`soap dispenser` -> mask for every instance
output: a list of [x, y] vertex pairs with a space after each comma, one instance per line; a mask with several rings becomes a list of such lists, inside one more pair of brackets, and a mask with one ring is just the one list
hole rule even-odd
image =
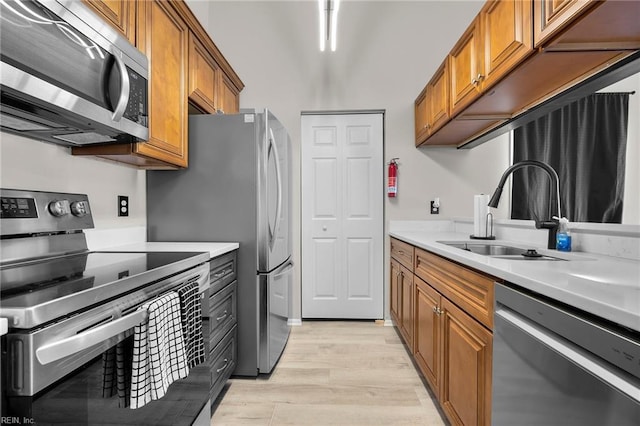
[[560, 218], [554, 216], [554, 219], [557, 219], [559, 222], [559, 226], [556, 238], [556, 249], [559, 251], [570, 252], [572, 248], [571, 240], [571, 236], [568, 227], [569, 223], [568, 219], [564, 217]]

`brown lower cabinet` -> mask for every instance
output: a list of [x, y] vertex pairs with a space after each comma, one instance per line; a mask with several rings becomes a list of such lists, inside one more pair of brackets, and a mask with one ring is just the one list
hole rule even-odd
[[442, 333], [440, 358], [442, 375], [439, 391], [439, 400], [445, 412], [452, 424], [463, 425], [490, 425], [491, 411], [492, 334], [493, 333], [485, 328], [446, 298], [442, 298], [440, 318]]
[[392, 259], [391, 264], [391, 315], [405, 342], [411, 349], [413, 345], [414, 317], [414, 277], [413, 272], [401, 264], [396, 260]]
[[413, 351], [414, 321], [414, 277], [413, 272], [401, 265], [400, 268], [399, 287], [401, 294], [400, 303], [401, 303], [400, 330], [409, 348]]
[[[419, 248], [414, 248], [414, 271], [410, 271], [391, 255], [391, 286], [392, 316], [419, 369], [434, 393], [449, 421], [454, 425], [491, 425], [492, 322], [487, 321], [488, 308], [492, 310], [493, 290], [493, 278]], [[411, 310], [404, 307], [402, 290], [408, 285], [401, 285], [409, 279], [401, 275], [411, 273]], [[411, 315], [412, 336], [407, 338], [406, 315]], [[456, 295], [456, 302], [449, 299], [446, 294]], [[393, 313], [394, 301], [399, 312]]]

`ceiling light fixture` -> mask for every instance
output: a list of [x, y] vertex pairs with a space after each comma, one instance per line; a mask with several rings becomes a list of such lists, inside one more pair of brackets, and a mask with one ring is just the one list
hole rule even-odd
[[328, 42], [332, 51], [335, 51], [337, 46], [337, 22], [340, 0], [318, 0], [319, 26], [320, 50], [324, 51]]

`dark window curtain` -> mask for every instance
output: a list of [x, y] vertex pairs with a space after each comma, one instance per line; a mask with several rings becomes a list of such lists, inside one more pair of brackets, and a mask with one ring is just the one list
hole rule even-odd
[[[623, 202], [629, 93], [597, 93], [581, 99], [514, 130], [514, 164], [525, 159], [542, 161], [555, 169], [559, 176], [562, 215], [575, 222], [621, 223]], [[555, 189], [551, 193], [550, 180], [543, 170], [533, 167], [526, 167], [515, 172], [512, 177], [512, 219], [547, 220], [556, 214], [555, 199]]]

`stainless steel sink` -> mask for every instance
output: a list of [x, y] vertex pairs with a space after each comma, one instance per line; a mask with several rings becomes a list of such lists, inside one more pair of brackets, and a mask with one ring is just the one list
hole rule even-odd
[[534, 249], [529, 249], [505, 245], [498, 243], [457, 242], [437, 241], [440, 243], [463, 250], [482, 255], [498, 258], [518, 260], [566, 260], [560, 258], [544, 255], [539, 253]]

